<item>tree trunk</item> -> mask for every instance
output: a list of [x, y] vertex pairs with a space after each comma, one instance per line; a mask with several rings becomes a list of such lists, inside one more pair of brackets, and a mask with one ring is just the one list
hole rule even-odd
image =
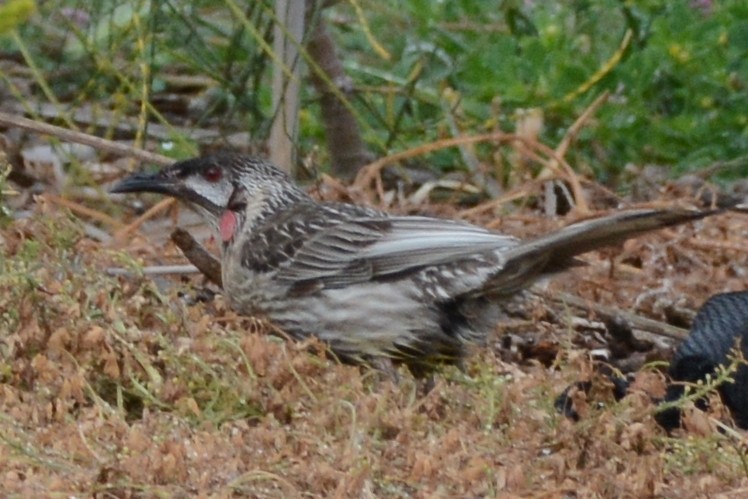
[[301, 67], [299, 53], [299, 48], [304, 34], [305, 14], [305, 0], [276, 0], [276, 14], [278, 21], [274, 28], [273, 51], [278, 60], [273, 67], [272, 91], [274, 116], [269, 139], [269, 151], [270, 159], [275, 165], [292, 174], [296, 164], [296, 144], [298, 132], [299, 97]]
[[372, 161], [373, 156], [365, 147], [356, 118], [340, 97], [346, 97], [353, 94], [353, 83], [344, 72], [342, 64], [338, 58], [333, 40], [321, 15], [317, 15], [313, 22], [309, 24], [309, 36], [307, 47], [309, 57], [318, 67], [310, 67], [310, 80], [320, 96], [321, 114], [331, 161], [332, 173], [339, 177], [350, 179], [354, 177], [360, 167]]

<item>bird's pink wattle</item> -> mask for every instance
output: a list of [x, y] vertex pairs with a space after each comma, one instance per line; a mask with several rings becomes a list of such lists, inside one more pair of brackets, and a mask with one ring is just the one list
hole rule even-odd
[[226, 210], [221, 217], [219, 221], [219, 230], [221, 238], [223, 242], [229, 242], [233, 237], [237, 227], [237, 217], [235, 213], [230, 210]]

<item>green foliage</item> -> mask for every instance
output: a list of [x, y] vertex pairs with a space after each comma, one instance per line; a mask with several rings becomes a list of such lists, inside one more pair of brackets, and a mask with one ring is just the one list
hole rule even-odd
[[[504, 130], [513, 130], [516, 111], [527, 108], [542, 108], [545, 120], [543, 139], [553, 145], [561, 139], [570, 125], [602, 91], [611, 92], [611, 98], [581, 135], [579, 144], [571, 153], [572, 164], [591, 167], [601, 175], [615, 174], [628, 162], [672, 165], [680, 169], [697, 168], [716, 161], [742, 155], [748, 145], [748, 117], [741, 103], [747, 100], [748, 9], [741, 1], [716, 2], [704, 10], [686, 2], [657, 1], [625, 3], [614, 0], [594, 0], [570, 2], [535, 2], [523, 7], [524, 28], [517, 29], [516, 11], [518, 2], [504, 2], [499, 10], [489, 10], [484, 2], [465, 0], [454, 2], [406, 2], [387, 2], [385, 7], [372, 8], [369, 23], [392, 55], [392, 64], [359, 52], [367, 46], [361, 35], [349, 32], [343, 40], [348, 53], [358, 57], [358, 65], [350, 66], [357, 78], [376, 86], [398, 84], [405, 93], [395, 104], [396, 109], [407, 108], [411, 127], [398, 123], [398, 149], [412, 142], [416, 136], [422, 141], [433, 140], [445, 131], [441, 89], [452, 88], [461, 97], [462, 129], [472, 134], [498, 122]], [[595, 78], [620, 49], [622, 59]], [[407, 79], [418, 63], [422, 68], [415, 83]], [[378, 123], [392, 131], [397, 124], [381, 118]], [[623, 44], [627, 30], [631, 32], [631, 42]], [[389, 36], [398, 30], [403, 36]]]
[[[340, 2], [323, 12], [339, 47], [339, 55], [358, 92], [350, 99], [370, 148], [381, 155], [451, 136], [501, 130], [512, 132], [525, 109], [542, 110], [543, 127], [540, 139], [552, 147], [562, 139], [571, 125], [602, 92], [610, 92], [609, 100], [586, 125], [566, 158], [580, 171], [591, 171], [603, 178], [614, 178], [627, 163], [669, 165], [683, 171], [742, 156], [748, 145], [748, 116], [744, 104], [748, 94], [748, 6], [739, 0], [691, 2], [596, 0], [542, 2], [458, 0], [447, 2], [385, 0], [381, 2]], [[258, 140], [265, 138], [273, 111], [269, 94], [269, 68], [275, 55], [268, 50], [274, 15], [273, 1], [243, 2], [112, 0], [85, 4], [77, 0], [61, 0], [41, 4], [39, 15], [21, 27], [16, 46], [26, 45], [27, 57], [41, 68], [37, 79], [50, 85], [46, 97], [82, 104], [96, 102], [130, 116], [139, 114], [168, 124], [169, 112], [150, 104], [155, 94], [174, 92], [168, 79], [179, 74], [206, 77], [212, 82], [190, 124], [197, 126], [249, 129]], [[315, 150], [323, 131], [311, 85], [304, 85], [301, 151]], [[431, 168], [460, 169], [461, 157], [455, 150], [443, 150], [427, 157]], [[494, 148], [477, 148], [480, 159], [492, 163]], [[189, 154], [194, 144], [178, 144], [175, 155]]]
[[[245, 29], [242, 20], [235, 18], [225, 5], [207, 1], [187, 2], [180, 0], [153, 2], [142, 0], [111, 0], [89, 3], [72, 0], [61, 0], [42, 4], [38, 15], [19, 28], [19, 36], [5, 46], [22, 52], [26, 63], [37, 67], [34, 77], [44, 96], [23, 95], [18, 91], [19, 97], [32, 100], [40, 96], [46, 101], [70, 103], [72, 107], [89, 106], [96, 112], [115, 111], [114, 117], [138, 117], [140, 122], [176, 123], [167, 106], [159, 106], [159, 96], [169, 97], [191, 86], [189, 82], [176, 84], [171, 81], [186, 76], [201, 78], [192, 86], [207, 88], [195, 109], [190, 110], [192, 126], [211, 128], [226, 127], [236, 131], [239, 116], [243, 126], [254, 130], [267, 126], [266, 108], [262, 110], [260, 103], [267, 95], [266, 69], [267, 57], [255, 42], [256, 38]], [[264, 34], [270, 24], [271, 1], [252, 2], [244, 9], [244, 16]], [[163, 152], [179, 157], [197, 154], [197, 148], [180, 134], [172, 134]], [[10, 76], [0, 72], [0, 78], [10, 81]]]
[[10, 218], [10, 211], [5, 204], [5, 198], [16, 193], [7, 185], [7, 178], [12, 167], [6, 161], [4, 165], [0, 164], [0, 226], [3, 226]]
[[31, 0], [11, 0], [0, 6], [0, 35], [7, 33], [14, 29], [29, 19], [36, 9], [35, 1]]

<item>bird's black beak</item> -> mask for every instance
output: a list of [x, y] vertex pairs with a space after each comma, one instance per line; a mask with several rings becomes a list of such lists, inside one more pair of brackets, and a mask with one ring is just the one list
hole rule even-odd
[[133, 174], [125, 178], [113, 186], [109, 191], [113, 193], [129, 193], [146, 192], [162, 194], [177, 197], [179, 196], [177, 185], [174, 177], [165, 175], [163, 171], [155, 173], [147, 173], [141, 172]]
[[132, 174], [114, 185], [110, 190], [111, 193], [155, 193], [173, 197], [183, 202], [193, 209], [205, 216], [206, 220], [217, 219], [226, 208], [218, 205], [203, 193], [199, 192], [185, 184], [185, 180], [192, 173], [190, 161], [185, 162], [178, 162], [155, 173], [140, 172]]

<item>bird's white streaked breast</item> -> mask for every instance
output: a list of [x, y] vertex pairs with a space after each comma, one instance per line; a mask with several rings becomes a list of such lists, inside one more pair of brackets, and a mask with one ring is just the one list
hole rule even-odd
[[415, 331], [438, 328], [434, 317], [427, 317], [423, 314], [413, 314], [414, 310], [423, 310], [423, 305], [407, 289], [402, 282], [388, 283], [372, 283], [340, 289], [330, 289], [292, 301], [277, 301], [267, 304], [269, 317], [280, 324], [295, 324], [308, 331], [313, 331], [321, 340], [330, 342], [345, 351], [375, 355], [392, 350], [393, 345], [407, 345], [416, 340]]
[[[286, 295], [287, 289], [278, 285], [270, 274], [256, 274], [251, 276], [240, 270], [238, 274], [230, 266], [224, 269], [224, 287], [234, 309], [243, 314], [261, 314], [291, 333], [295, 330], [318, 336], [321, 340], [332, 343], [340, 353], [378, 355], [392, 351], [395, 345], [406, 345], [416, 341], [417, 331], [438, 329], [436, 312], [426, 308], [413, 294], [413, 288], [400, 281], [389, 283], [374, 282], [340, 289], [326, 289], [290, 300]], [[414, 310], [422, 311], [414, 315]]]

